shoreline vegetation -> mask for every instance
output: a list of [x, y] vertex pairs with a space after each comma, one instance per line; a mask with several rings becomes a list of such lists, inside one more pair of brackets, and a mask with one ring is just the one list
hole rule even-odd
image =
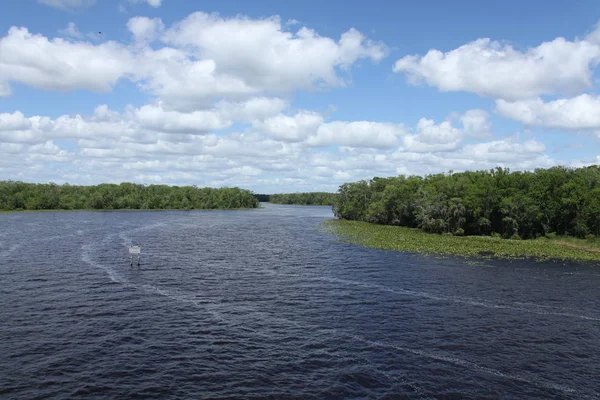
[[419, 176], [376, 178], [341, 185], [337, 193], [317, 192], [270, 194], [257, 194], [237, 187], [216, 189], [191, 186], [144, 185], [129, 183], [84, 186], [28, 183], [0, 180], [0, 212], [25, 211], [115, 211], [251, 209], [260, 208], [261, 200], [277, 204], [331, 206], [336, 219], [324, 223], [325, 230], [339, 236], [342, 240], [374, 248], [419, 253], [486, 258], [523, 258], [600, 261], [600, 165], [581, 168], [556, 167], [528, 172], [513, 172], [499, 167], [488, 171], [475, 171]]
[[427, 255], [454, 256], [483, 259], [495, 258], [502, 259], [534, 259], [540, 261], [551, 260], [574, 261], [591, 261], [600, 266], [600, 241], [596, 239], [581, 239], [570, 237], [540, 238], [528, 240], [504, 239], [499, 237], [483, 236], [463, 236], [439, 235], [428, 233], [416, 228], [374, 224], [360, 221], [330, 220], [322, 223], [326, 232], [336, 235], [341, 241], [376, 249], [415, 253]]
[[393, 250], [469, 256], [518, 257], [531, 257], [542, 259], [600, 260], [600, 165], [581, 168], [556, 167], [528, 172], [513, 172], [499, 167], [488, 171], [476, 171], [418, 176], [403, 176], [365, 180], [341, 185], [333, 209], [334, 215], [340, 220], [327, 223], [327, 229], [352, 242], [371, 247]]
[[304, 193], [291, 193], [271, 194], [269, 200], [270, 202], [275, 204], [300, 205], [334, 206], [338, 196], [338, 193], [321, 192], [308, 192]]
[[0, 181], [0, 211], [8, 212], [13, 211], [110, 211], [129, 210], [134, 211], [155, 210], [234, 209], [251, 209], [258, 208], [259, 202], [251, 191], [238, 188], [200, 188], [193, 186], [144, 185], [131, 183], [111, 184], [104, 184], [89, 186], [26, 183], [11, 181]]
[[259, 206], [255, 208], [254, 207], [246, 208], [248, 207], [234, 208], [207, 208], [203, 209], [197, 208], [198, 209], [190, 208], [185, 209], [177, 208], [168, 208], [160, 209], [162, 208], [150, 209], [132, 209], [128, 208], [120, 209], [52, 209], [28, 210], [19, 209], [17, 210], [4, 210], [0, 209], [0, 214], [23, 213], [59, 213], [82, 212], [153, 212], [176, 211], [213, 211], [236, 210], [256, 210], [264, 207]]

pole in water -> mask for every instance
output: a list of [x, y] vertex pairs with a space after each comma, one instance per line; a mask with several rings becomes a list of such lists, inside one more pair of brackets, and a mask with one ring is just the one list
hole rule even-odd
[[141, 265], [140, 264], [140, 258], [141, 250], [140, 246], [131, 246], [129, 247], [130, 261], [130, 265], [133, 266], [133, 261], [134, 255], [137, 255], [137, 266]]

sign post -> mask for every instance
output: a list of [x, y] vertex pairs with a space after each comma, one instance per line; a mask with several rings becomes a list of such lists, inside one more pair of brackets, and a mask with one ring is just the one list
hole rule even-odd
[[140, 246], [131, 246], [129, 247], [130, 261], [130, 265], [133, 266], [133, 263], [134, 255], [137, 255], [137, 266], [141, 265], [140, 264], [140, 260], [141, 248]]

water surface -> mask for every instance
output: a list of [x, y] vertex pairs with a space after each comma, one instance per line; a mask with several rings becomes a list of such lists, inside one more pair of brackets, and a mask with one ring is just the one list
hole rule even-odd
[[[168, 398], [378, 399], [541, 398], [600, 399], [600, 271], [585, 265], [495, 261], [476, 264], [453, 258], [439, 260], [416, 255], [379, 251], [342, 243], [318, 229], [321, 222], [332, 217], [330, 208], [267, 205], [263, 210], [228, 211], [18, 213], [0, 215], [0, 397], [12, 399], [73, 398], [99, 399]], [[142, 245], [141, 267], [130, 267], [127, 245]]]

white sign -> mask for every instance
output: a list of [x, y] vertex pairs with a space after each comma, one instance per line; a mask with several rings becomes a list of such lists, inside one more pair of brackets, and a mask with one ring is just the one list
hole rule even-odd
[[141, 249], [140, 246], [130, 246], [129, 249], [129, 254], [135, 255], [134, 254], [140, 255], [139, 254], [141, 253]]

